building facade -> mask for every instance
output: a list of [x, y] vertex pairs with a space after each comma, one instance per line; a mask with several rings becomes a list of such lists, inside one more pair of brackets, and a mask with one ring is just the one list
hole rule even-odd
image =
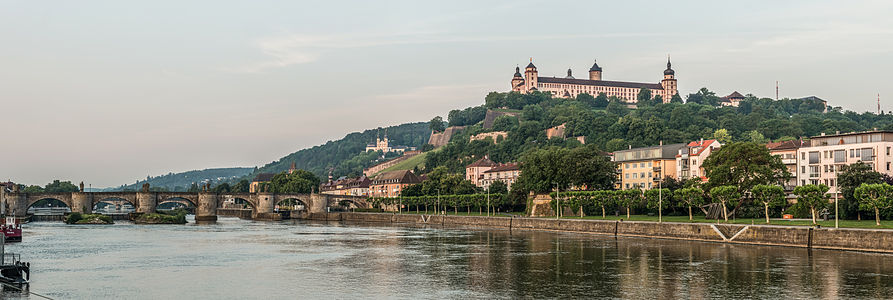
[[482, 186], [481, 180], [484, 172], [498, 165], [486, 156], [478, 160], [467, 166], [466, 167], [466, 174], [465, 179], [471, 181], [474, 185], [479, 187]]
[[249, 192], [251, 193], [255, 193], [260, 192], [260, 186], [265, 183], [271, 182], [271, 181], [275, 175], [276, 174], [270, 173], [260, 173], [256, 175], [256, 176], [251, 182], [249, 186]]
[[516, 67], [515, 73], [511, 81], [512, 91], [527, 93], [534, 91], [548, 92], [557, 97], [571, 98], [584, 93], [595, 96], [604, 92], [608, 97], [613, 96], [618, 97], [628, 103], [636, 103], [640, 89], [649, 89], [653, 96], [660, 95], [667, 104], [677, 92], [678, 87], [674, 72], [668, 59], [663, 79], [658, 83], [651, 83], [608, 81], [602, 79], [602, 68], [595, 62], [589, 70], [588, 79], [577, 79], [572, 75], [572, 71], [568, 69], [567, 76], [563, 78], [555, 77], [540, 77], [536, 68], [532, 63], [532, 61], [527, 65], [523, 74], [520, 72], [520, 68]]
[[354, 178], [343, 178], [333, 181], [331, 181], [321, 184], [319, 190], [321, 194], [341, 195], [362, 196], [369, 196], [369, 188], [372, 180], [365, 176], [361, 176]]
[[745, 100], [745, 96], [741, 95], [739, 92], [735, 91], [729, 95], [720, 98], [719, 101], [720, 106], [724, 106], [739, 107], [741, 101]]
[[516, 182], [520, 175], [520, 165], [517, 163], [508, 163], [504, 164], [500, 164], [484, 172], [479, 180], [481, 188], [488, 189], [491, 184], [497, 181], [501, 181], [505, 183], [508, 189], [511, 190], [511, 186]]
[[416, 150], [416, 147], [391, 146], [389, 140], [387, 136], [387, 132], [386, 131], [383, 138], [376, 136], [376, 142], [373, 144], [367, 144], [365, 152], [374, 151], [382, 151], [383, 153], [394, 152], [402, 152]]
[[829, 193], [833, 194], [838, 192], [837, 185], [837, 177], [840, 167], [860, 162], [867, 164], [875, 171], [893, 176], [893, 131], [871, 131], [841, 134], [813, 136], [804, 146], [797, 149], [797, 169], [795, 174], [798, 185], [815, 184], [824, 184], [830, 187]]
[[778, 156], [786, 167], [787, 170], [793, 177], [782, 185], [786, 192], [792, 192], [793, 188], [797, 186], [798, 181], [796, 176], [797, 172], [797, 166], [798, 162], [797, 158], [798, 154], [797, 155], [798, 150], [803, 144], [803, 140], [791, 140], [793, 141], [774, 142], [768, 143], [766, 146], [772, 155]]
[[409, 185], [421, 183], [421, 179], [409, 170], [401, 170], [381, 173], [372, 180], [369, 187], [369, 192], [372, 197], [380, 197], [391, 198], [400, 196], [403, 190]]
[[717, 140], [702, 140], [691, 142], [681, 149], [676, 156], [676, 178], [680, 180], [686, 180], [690, 178], [700, 178], [706, 180], [706, 174], [702, 166], [707, 157], [716, 149], [723, 145]]
[[632, 148], [628, 150], [615, 151], [611, 159], [617, 164], [619, 180], [617, 188], [625, 190], [630, 189], [646, 189], [657, 188], [664, 177], [676, 178], [676, 155], [687, 145], [681, 142], [680, 144], [662, 145], [650, 147], [638, 148]]

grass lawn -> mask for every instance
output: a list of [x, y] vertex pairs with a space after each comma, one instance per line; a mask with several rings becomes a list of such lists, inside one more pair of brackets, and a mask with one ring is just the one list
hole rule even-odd
[[[451, 209], [445, 213], [447, 215], [456, 216], [454, 215], [463, 216], [485, 216], [487, 215], [486, 211], [479, 213], [478, 211], [473, 209], [471, 213], [468, 213], [467, 210], [460, 209], [457, 214]], [[525, 212], [499, 212], [494, 215], [497, 217], [509, 217], [505, 214], [518, 215], [523, 215]], [[430, 210], [426, 213], [423, 209], [422, 211], [403, 211], [402, 214], [434, 214], [434, 210]], [[494, 216], [492, 212], [490, 216]], [[412, 209], [416, 209], [413, 206]]]
[[[875, 226], [875, 220], [840, 220], [839, 224], [841, 228], [891, 229], [893, 229], [893, 221], [886, 221], [882, 220], [880, 226]], [[709, 220], [704, 218], [704, 216], [694, 216], [694, 220], [689, 220], [688, 215], [684, 216], [663, 216], [663, 222], [683, 222], [706, 223], [714, 223], [727, 224], [722, 220]], [[770, 219], [770, 225], [797, 226], [813, 226], [811, 219]], [[766, 225], [765, 219], [734, 219], [729, 218], [728, 224], [762, 225]], [[638, 215], [631, 215], [629, 221], [647, 221], [658, 222], [658, 216]], [[824, 221], [820, 219], [816, 222], [823, 227], [830, 228], [834, 228], [834, 220]], [[619, 216], [608, 215], [604, 220], [627, 220], [625, 215]], [[583, 219], [603, 220], [599, 214], [594, 216], [585, 216]], [[566, 219], [580, 219], [580, 217], [563, 217]]]
[[[385, 172], [403, 170], [412, 170], [417, 166], [421, 167], [425, 161], [425, 157], [428, 152], [424, 152], [405, 160], [398, 163], [375, 174], [376, 175]], [[431, 151], [436, 151], [435, 149]]]

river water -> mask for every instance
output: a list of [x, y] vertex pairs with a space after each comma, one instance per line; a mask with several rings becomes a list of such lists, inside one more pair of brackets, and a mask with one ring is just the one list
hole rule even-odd
[[[18, 253], [33, 266], [30, 291], [58, 299], [287, 299], [378, 298], [425, 299], [486, 298], [792, 298], [893, 298], [893, 255], [680, 241], [549, 232], [384, 226], [373, 224], [329, 224], [300, 221], [264, 222], [222, 218], [215, 225], [135, 225], [127, 223], [99, 226], [38, 222], [25, 225], [24, 243], [8, 245], [6, 250]], [[2, 293], [5, 298], [28, 298], [24, 293], [7, 290]]]

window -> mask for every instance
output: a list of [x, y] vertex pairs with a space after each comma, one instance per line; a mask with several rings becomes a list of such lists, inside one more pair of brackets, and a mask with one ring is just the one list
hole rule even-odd
[[645, 163], [643, 162], [641, 163], [640, 163], [639, 167], [641, 168], [645, 167]]
[[629, 169], [629, 164], [624, 164], [625, 168], [628, 169]]
[[806, 173], [806, 168], [805, 166], [801, 166], [801, 173], [805, 173], [804, 174]]
[[640, 176], [640, 178], [646, 178], [645, 173], [646, 172], [642, 172]]
[[846, 162], [846, 150], [835, 150], [833, 156], [835, 164], [836, 163]]
[[891, 155], [891, 148], [893, 148], [893, 147], [887, 147], [886, 150], [886, 155], [889, 156]]
[[630, 188], [630, 184], [628, 182], [626, 185], [626, 189], [629, 189]]
[[648, 167], [652, 167], [652, 162], [648, 162]]
[[889, 171], [891, 170], [891, 162], [887, 162], [886, 165], [886, 170]]
[[873, 148], [862, 148], [861, 151], [861, 157], [863, 161], [873, 161], [874, 159], [874, 155]]
[[801, 160], [806, 160], [806, 155], [805, 153], [801, 153]]
[[636, 179], [638, 174], [639, 173], [633, 173], [633, 179]]
[[814, 152], [809, 152], [809, 163], [812, 164], [819, 163], [820, 157], [820, 153], [816, 151]]

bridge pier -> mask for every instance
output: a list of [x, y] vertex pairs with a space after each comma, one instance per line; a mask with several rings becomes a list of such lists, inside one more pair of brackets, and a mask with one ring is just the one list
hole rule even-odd
[[215, 193], [202, 192], [198, 194], [198, 200], [196, 204], [196, 208], [195, 217], [196, 222], [208, 222], [217, 220], [218, 197], [219, 196]]
[[4, 212], [8, 215], [11, 215], [17, 217], [24, 217], [27, 215], [28, 203], [27, 194], [15, 192], [3, 192], [2, 197], [2, 204]]
[[72, 212], [76, 212], [86, 214], [92, 213], [93, 207], [92, 197], [88, 193], [80, 192], [72, 192], [71, 196], [72, 204], [70, 208]]
[[328, 200], [328, 196], [325, 194], [311, 194], [310, 197], [311, 203], [307, 203], [308, 209], [307, 207], [308, 212], [313, 213], [325, 213], [327, 208], [329, 205]]
[[157, 199], [156, 194], [151, 192], [136, 192], [136, 212], [141, 213], [156, 213]]

